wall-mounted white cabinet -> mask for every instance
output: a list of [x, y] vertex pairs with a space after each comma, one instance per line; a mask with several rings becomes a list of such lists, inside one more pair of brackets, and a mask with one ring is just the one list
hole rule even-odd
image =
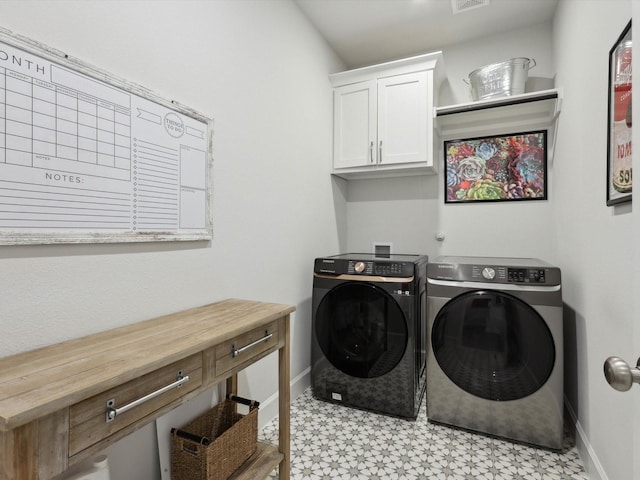
[[437, 91], [443, 77], [442, 53], [429, 54], [335, 74], [330, 77], [334, 92], [333, 174], [347, 179], [385, 177], [436, 173], [434, 154], [433, 122]]

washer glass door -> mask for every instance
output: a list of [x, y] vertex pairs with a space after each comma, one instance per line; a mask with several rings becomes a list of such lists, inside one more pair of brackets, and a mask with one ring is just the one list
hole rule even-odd
[[555, 349], [552, 335], [543, 318], [530, 306], [514, 296], [498, 291], [476, 290], [459, 295], [444, 305], [435, 318], [431, 338], [434, 355], [441, 369], [458, 387], [478, 397], [498, 401], [514, 400], [525, 397], [535, 392], [544, 385], [551, 374], [555, 361]]
[[363, 378], [372, 378], [381, 376], [392, 370], [403, 357], [408, 341], [408, 335], [405, 317], [399, 305], [387, 291], [373, 284], [365, 282], [348, 282], [332, 288], [320, 303], [317, 310], [315, 327], [317, 340], [325, 356], [334, 367], [351, 376]]

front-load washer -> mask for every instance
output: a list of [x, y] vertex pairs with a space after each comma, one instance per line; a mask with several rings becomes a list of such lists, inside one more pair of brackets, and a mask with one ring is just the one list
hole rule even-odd
[[438, 257], [429, 263], [427, 271], [427, 327], [430, 335], [427, 358], [427, 414], [429, 421], [437, 422], [553, 449], [561, 449], [563, 445], [563, 317], [560, 269], [537, 259], [466, 257]]
[[424, 396], [426, 365], [426, 267], [428, 260], [427, 255], [390, 255], [382, 258], [371, 254], [345, 254], [315, 259], [312, 302], [312, 392], [318, 399], [395, 416], [415, 419]]

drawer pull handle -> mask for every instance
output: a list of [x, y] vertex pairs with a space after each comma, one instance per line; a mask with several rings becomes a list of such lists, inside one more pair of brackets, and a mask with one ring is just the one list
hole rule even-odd
[[185, 382], [189, 381], [189, 376], [183, 376], [182, 370], [178, 372], [176, 381], [149, 394], [134, 401], [119, 408], [115, 408], [115, 399], [108, 400], [106, 406], [106, 422], [108, 423], [114, 420], [119, 415], [168, 391], [182, 386]]
[[245, 351], [263, 342], [265, 342], [272, 338], [273, 333], [268, 333], [268, 331], [265, 331], [265, 336], [239, 349], [235, 349], [235, 345], [232, 345], [231, 352], [231, 356], [234, 358]]

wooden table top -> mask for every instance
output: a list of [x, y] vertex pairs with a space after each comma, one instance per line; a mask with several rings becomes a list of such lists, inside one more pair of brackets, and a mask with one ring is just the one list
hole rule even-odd
[[245, 300], [231, 299], [186, 310], [14, 355], [0, 359], [0, 431], [7, 431], [54, 412], [188, 356], [231, 339], [241, 333], [261, 326], [296, 311], [294, 306]]

